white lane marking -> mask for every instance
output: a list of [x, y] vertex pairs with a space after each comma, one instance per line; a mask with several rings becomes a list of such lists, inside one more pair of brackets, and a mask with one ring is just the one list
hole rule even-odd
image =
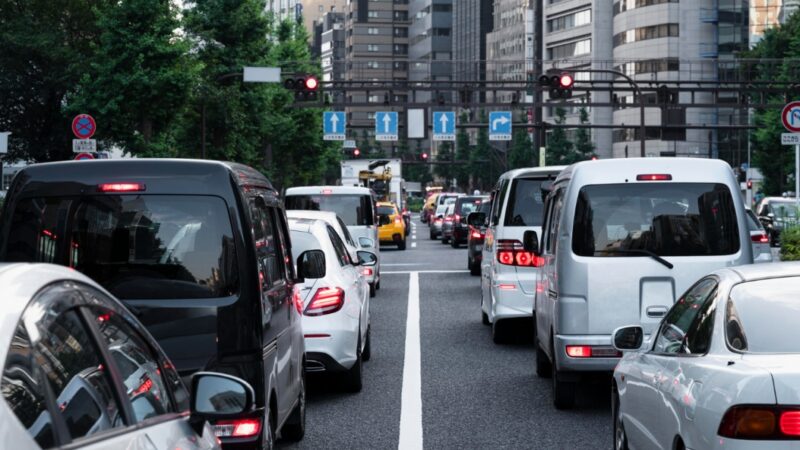
[[412, 242], [411, 246], [412, 248], [416, 248], [417, 247], [417, 243], [416, 242]]
[[423, 443], [421, 384], [420, 316], [419, 305], [419, 277], [417, 272], [410, 272], [404, 360], [404, 364], [401, 403], [401, 412], [398, 450], [423, 450]]
[[428, 263], [386, 263], [382, 265], [386, 267], [409, 266], [414, 266], [431, 265]]
[[412, 273], [427, 274], [450, 274], [469, 273], [469, 270], [422, 270], [418, 271], [381, 271], [381, 275], [390, 274], [408, 274]]

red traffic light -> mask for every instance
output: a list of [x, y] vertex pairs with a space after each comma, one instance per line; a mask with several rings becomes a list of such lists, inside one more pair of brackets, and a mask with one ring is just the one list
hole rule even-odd
[[424, 160], [427, 160], [428, 158], [428, 154], [424, 152], [421, 154], [421, 158]]
[[753, 181], [751, 180], [747, 180], [747, 189], [750, 190], [752, 189], [753, 185]]
[[305, 80], [304, 84], [306, 89], [311, 90], [316, 90], [318, 87], [318, 80], [313, 76], [308, 76]]
[[357, 147], [355, 150], [354, 148], [353, 155], [356, 157], [360, 156], [360, 151]]
[[565, 73], [561, 75], [559, 79], [559, 83], [562, 88], [571, 88], [574, 82], [574, 80], [571, 74]]

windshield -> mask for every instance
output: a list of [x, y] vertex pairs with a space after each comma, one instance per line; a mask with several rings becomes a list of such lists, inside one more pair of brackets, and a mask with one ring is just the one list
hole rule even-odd
[[379, 216], [390, 216], [395, 214], [395, 211], [393, 207], [389, 206], [378, 206], [376, 211]]
[[726, 310], [726, 325], [725, 329], [728, 345], [735, 350], [753, 353], [800, 353], [800, 329], [797, 325], [797, 317], [800, 312], [800, 277], [788, 277], [755, 281], [738, 284], [731, 291]]
[[480, 206], [483, 199], [483, 197], [462, 197], [457, 201], [456, 206], [456, 213], [462, 216], [466, 216], [473, 212], [476, 212]]
[[781, 218], [798, 218], [798, 207], [794, 200], [786, 201], [774, 201], [770, 202], [771, 211], [776, 217]]
[[735, 209], [730, 191], [725, 185], [706, 183], [628, 183], [624, 184], [592, 185], [586, 186], [580, 190], [575, 213], [572, 247], [575, 254], [582, 256], [644, 256], [630, 253], [625, 250], [644, 250], [663, 256], [683, 256], [726, 255], [736, 253], [740, 246]]
[[287, 196], [285, 201], [286, 209], [322, 211], [328, 211], [335, 212], [343, 221], [348, 226], [369, 226], [375, 223], [372, 213], [372, 200], [370, 195], [320, 194], [318, 195], [293, 195]]
[[[123, 299], [163, 299], [224, 297], [234, 295], [238, 290], [237, 260], [230, 220], [225, 202], [221, 198], [206, 196], [133, 195], [104, 195], [79, 198], [33, 198], [20, 201], [12, 216], [12, 226], [26, 231], [10, 235], [8, 258], [13, 261], [33, 261], [57, 263], [70, 266], [94, 279], [116, 296]], [[66, 224], [61, 218], [69, 215], [69, 235], [65, 233]]]
[[543, 221], [544, 200], [542, 195], [541, 188], [543, 180], [537, 179], [530, 179], [518, 178], [513, 181], [510, 191], [510, 195], [504, 221], [504, 226], [541, 226]]

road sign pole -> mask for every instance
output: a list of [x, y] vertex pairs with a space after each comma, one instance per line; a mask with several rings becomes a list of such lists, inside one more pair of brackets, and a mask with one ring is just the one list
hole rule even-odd
[[800, 207], [800, 144], [796, 144], [795, 147], [795, 194], [796, 204]]

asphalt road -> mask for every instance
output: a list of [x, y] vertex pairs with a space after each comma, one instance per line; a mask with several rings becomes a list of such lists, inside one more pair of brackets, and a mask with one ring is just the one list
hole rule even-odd
[[534, 349], [523, 336], [519, 344], [499, 346], [492, 343], [489, 327], [482, 325], [480, 319], [480, 280], [466, 271], [466, 250], [428, 240], [428, 227], [417, 221], [406, 251], [382, 248], [382, 286], [371, 303], [372, 359], [364, 364], [364, 389], [358, 394], [345, 393], [331, 377], [319, 376], [309, 380], [306, 437], [298, 444], [279, 443], [278, 448], [327, 449], [371, 449], [418, 448], [419, 444], [428, 449], [473, 448], [597, 449], [612, 447], [609, 387], [602, 382], [582, 389], [582, 402], [572, 411], [556, 411], [552, 405], [549, 380], [539, 379], [534, 373]]

